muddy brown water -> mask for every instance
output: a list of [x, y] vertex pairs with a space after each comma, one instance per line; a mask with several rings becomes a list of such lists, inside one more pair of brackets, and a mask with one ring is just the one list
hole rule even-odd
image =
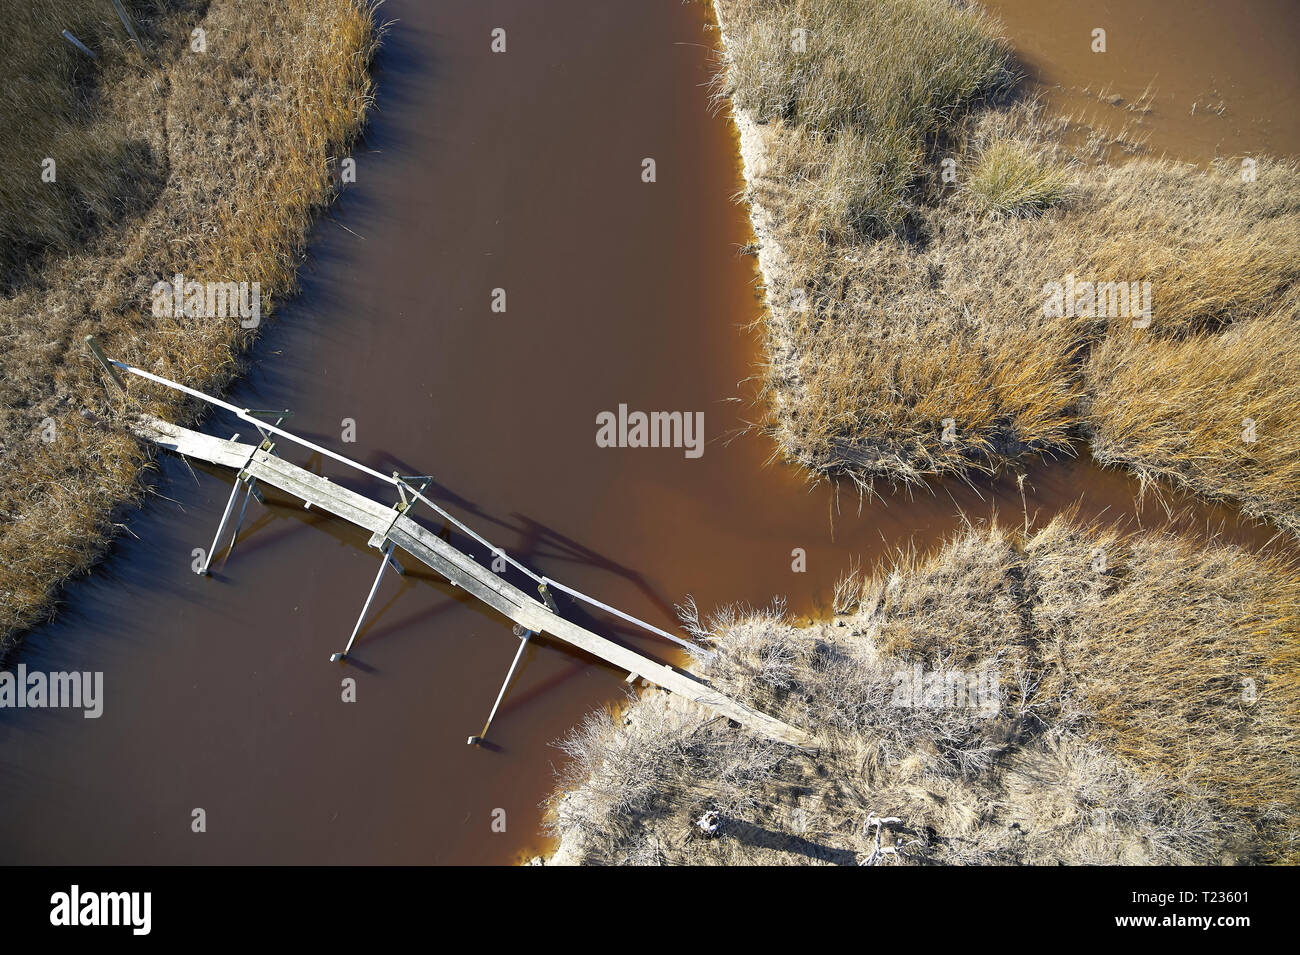
[[[826, 486], [810, 489], [755, 435], [726, 440], [757, 412], [740, 402], [759, 350], [747, 325], [760, 313], [753, 260], [737, 253], [749, 238], [732, 129], [706, 104], [712, 38], [703, 8], [675, 3], [388, 3], [382, 9], [397, 20], [379, 61], [379, 105], [352, 185], [317, 228], [301, 296], [278, 313], [232, 401], [251, 408], [293, 407], [290, 428], [383, 470], [436, 474], [439, 500], [532, 567], [668, 629], [688, 593], [705, 609], [784, 596], [796, 614], [825, 613], [836, 577], [856, 560], [869, 566], [901, 546], [931, 547], [958, 527], [959, 513], [1021, 520], [1021, 498], [1012, 480], [954, 483], [864, 506]], [[593, 709], [623, 699], [623, 674], [551, 642], [534, 643], [491, 731], [492, 749], [465, 746], [481, 726], [517, 646], [507, 624], [426, 572], [387, 578], [349, 666], [326, 662], [345, 643], [378, 564], [362, 532], [277, 495], [251, 508], [234, 555], [205, 580], [191, 572], [192, 548], [207, 547], [231, 486], [231, 475], [162, 458], [157, 497], [125, 517], [128, 531], [94, 573], [68, 587], [56, 622], [32, 632], [15, 660], [32, 670], [104, 672], [104, 715], [92, 721], [71, 710], [0, 710], [0, 861], [14, 863], [508, 863], [544, 847], [540, 805], [564, 756], [552, 745]], [[1078, 459], [1035, 466], [1026, 484], [1028, 510], [1042, 519], [1079, 500], [1085, 515], [1137, 519], [1134, 482]], [[635, 410], [704, 411], [708, 446], [696, 460], [677, 449], [597, 448], [595, 416], [622, 403]], [[1200, 507], [1187, 518], [1257, 545], [1268, 532], [1239, 526], [1228, 512]], [[663, 645], [563, 603], [564, 612], [645, 651], [668, 656]], [[489, 52], [490, 30], [507, 28], [507, 53]], [[323, 474], [382, 495], [328, 462]], [[492, 289], [506, 289], [506, 313], [490, 311]], [[641, 182], [643, 158], [656, 159], [657, 182]], [[343, 418], [355, 419], [356, 443], [341, 442]], [[342, 702], [341, 681], [356, 679], [356, 702]], [[249, 429], [213, 417], [212, 433]], [[191, 831], [194, 809], [206, 812], [206, 833]], [[807, 572], [792, 571], [794, 549], [805, 549]], [[1149, 499], [1140, 520], [1158, 523], [1161, 512]], [[505, 833], [493, 831], [494, 811], [504, 809]]]
[[[1041, 89], [1050, 110], [1112, 132], [1126, 130], [1128, 137], [1144, 142], [1148, 152], [1203, 164], [1216, 156], [1300, 155], [1300, 4], [1292, 0], [1179, 0], [1091, 0], [1085, 4], [1052, 0], [984, 0], [984, 6], [997, 15], [1015, 46], [1026, 75]], [[1105, 30], [1105, 52], [1093, 51], [1093, 30]]]

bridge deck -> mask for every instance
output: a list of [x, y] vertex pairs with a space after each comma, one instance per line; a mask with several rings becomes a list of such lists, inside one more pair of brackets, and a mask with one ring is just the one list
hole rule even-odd
[[807, 733], [727, 697], [693, 675], [654, 661], [567, 620], [406, 515], [392, 507], [340, 486], [253, 445], [213, 437], [154, 418], [140, 416], [131, 427], [140, 436], [168, 450], [219, 465], [235, 468], [371, 532], [379, 543], [390, 541], [504, 616], [532, 632], [548, 634], [766, 736], [802, 748], [814, 748], [817, 742]]

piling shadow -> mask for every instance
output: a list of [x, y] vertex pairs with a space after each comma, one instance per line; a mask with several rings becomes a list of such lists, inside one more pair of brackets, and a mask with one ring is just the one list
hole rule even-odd
[[[676, 620], [674, 605], [651, 586], [643, 574], [588, 547], [539, 520], [517, 512], [504, 519], [486, 511], [476, 503], [435, 480], [424, 494], [489, 539], [495, 536], [482, 531], [483, 526], [492, 525], [508, 535], [493, 541], [513, 558], [535, 570], [546, 564], [562, 563], [589, 567], [630, 582], [667, 618]], [[551, 594], [563, 609], [566, 618], [601, 633], [639, 640], [648, 638], [661, 646], [662, 640], [616, 617], [597, 617], [588, 605], [560, 592]], [[423, 473], [408, 461], [381, 450], [374, 455], [368, 465], [382, 472]], [[458, 531], [443, 520], [442, 537], [463, 551], [486, 559], [482, 545]], [[535, 583], [512, 567], [501, 576], [530, 595], [535, 589]], [[411, 514], [418, 517], [421, 510], [417, 509]]]
[[755, 848], [781, 851], [796, 854], [815, 861], [842, 866], [858, 866], [857, 855], [850, 851], [820, 844], [800, 836], [773, 830], [735, 819], [726, 819], [722, 828], [722, 838], [730, 838]]

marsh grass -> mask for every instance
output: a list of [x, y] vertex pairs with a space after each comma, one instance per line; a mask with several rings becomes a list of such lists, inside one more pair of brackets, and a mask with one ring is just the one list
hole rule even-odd
[[716, 75], [713, 92], [719, 104], [728, 97], [762, 123], [779, 122], [798, 131], [800, 174], [818, 184], [807, 229], [843, 241], [866, 235], [886, 234], [901, 225], [909, 206], [908, 196], [921, 173], [925, 141], [941, 135], [970, 103], [1007, 89], [1013, 80], [1004, 43], [994, 35], [989, 18], [976, 8], [941, 5], [923, 0], [898, 0], [866, 4], [856, 0], [789, 0], [772, 4], [738, 3], [728, 20], [727, 69]]
[[[5, 29], [0, 32], [0, 62], [4, 62], [5, 134], [0, 140], [0, 165], [7, 173], [0, 180], [0, 290], [13, 288], [23, 272], [38, 265], [46, 254], [69, 254], [98, 230], [108, 228], [147, 205], [161, 187], [162, 163], [147, 132], [111, 104], [114, 86], [144, 66], [128, 39], [111, 4], [71, 0], [35, 0], [6, 8]], [[124, 6], [149, 39], [154, 4], [128, 1]], [[99, 55], [94, 62], [59, 36], [65, 28]], [[54, 183], [41, 180], [42, 163], [47, 157], [56, 160]]]
[[[130, 436], [81, 416], [84, 409], [110, 420], [123, 402], [107, 390], [81, 339], [95, 333], [108, 354], [206, 391], [219, 390], [238, 368], [238, 353], [254, 333], [240, 328], [237, 320], [152, 316], [150, 288], [178, 272], [199, 280], [260, 282], [264, 316], [292, 290], [314, 210], [331, 196], [335, 163], [357, 133], [371, 104], [369, 64], [378, 37], [371, 6], [361, 0], [217, 0], [206, 5], [133, 4], [152, 53], [147, 64], [108, 38], [121, 29], [109, 3], [61, 1], [56, 14], [85, 32], [81, 39], [104, 50], [100, 74], [86, 78], [96, 89], [53, 123], [55, 137], [97, 130], [114, 141], [147, 142], [163, 183], [146, 202], [118, 206], [116, 153], [96, 154], [105, 176], [81, 178], [76, 164], [59, 163], [58, 184], [110, 212], [80, 220], [60, 214], [62, 199], [31, 193], [31, 183], [1, 194], [5, 248], [19, 251], [20, 275], [0, 303], [0, 592], [0, 630], [6, 646], [18, 630], [48, 614], [58, 581], [89, 566], [114, 531], [115, 509], [136, 490], [146, 454]], [[38, 17], [23, 21], [31, 73], [5, 73], [3, 95], [32, 117], [40, 103], [69, 99], [68, 85], [88, 67], [67, 61], [64, 41]], [[143, 382], [132, 381], [130, 407], [177, 420], [197, 411]], [[4, 145], [39, 186], [39, 157], [16, 135]], [[190, 30], [206, 30], [207, 53], [190, 51]], [[45, 422], [53, 423], [55, 441], [42, 440]], [[53, 225], [24, 230], [23, 222], [47, 221]]]
[[[732, 40], [728, 47], [729, 75], [718, 80], [718, 92], [729, 87], [739, 107], [753, 112], [760, 123], [779, 119], [815, 130], [834, 131], [848, 127], [870, 132], [909, 128], [924, 136], [953, 121], [969, 102], [1011, 83], [1006, 44], [996, 36], [991, 19], [975, 6], [917, 0], [864, 3], [859, 0], [778, 0], [772, 3], [742, 2], [732, 4], [725, 25]], [[802, 49], [796, 49], [797, 31], [804, 31]]]
[[[862, 487], [995, 470], [1035, 453], [1069, 454], [1086, 437], [1098, 459], [1229, 501], [1300, 533], [1300, 447], [1286, 423], [1300, 415], [1296, 303], [1300, 192], [1294, 163], [1260, 159], [1258, 181], [1245, 183], [1234, 160], [1200, 168], [1147, 158], [1106, 166], [1115, 144], [1094, 136], [1073, 147], [1033, 101], [999, 102], [1007, 62], [989, 21], [947, 0], [719, 1], [726, 52], [718, 87], [736, 106], [767, 287], [767, 426], [787, 456], [817, 475], [849, 476]], [[870, 576], [852, 571], [835, 587], [835, 621], [796, 628], [782, 611], [724, 611], [703, 624], [692, 611], [685, 623], [718, 654], [697, 666], [722, 691], [813, 732], [826, 745], [814, 755], [785, 749], [712, 720], [684, 701], [649, 689], [620, 711], [594, 714], [561, 745], [570, 757], [549, 810], [564, 863], [1294, 863], [1300, 804], [1300, 572], [1292, 559], [1248, 552], [1216, 539], [1083, 525], [1066, 513], [1036, 532], [969, 526], [932, 555], [905, 552]], [[1070, 275], [1094, 282], [1149, 281], [1154, 291], [1151, 326], [1135, 329], [1132, 315], [1055, 314], [1044, 309], [1047, 288]], [[918, 665], [947, 677], [995, 668], [1001, 679], [996, 711], [893, 705], [899, 674]], [[953, 81], [969, 29], [981, 36], [969, 78]], [[790, 33], [807, 28], [807, 51], [788, 52]], [[720, 824], [711, 838], [694, 823], [707, 812]], [[959, 180], [944, 182], [940, 160], [951, 157]], [[1255, 421], [1257, 441], [1242, 440], [1243, 418]], [[933, 75], [936, 97], [917, 92]]]
[[1198, 489], [1205, 495], [1239, 503], [1247, 514], [1271, 520], [1300, 536], [1300, 432], [1295, 427], [1293, 392], [1300, 377], [1300, 348], [1295, 347], [1296, 326], [1290, 317], [1283, 315], [1237, 324], [1224, 333], [1203, 332], [1163, 344], [1155, 353], [1123, 337], [1110, 338], [1091, 354], [1085, 373], [1093, 387], [1089, 418], [1094, 456], [1104, 464], [1124, 464], [1146, 478]]
[[980, 149], [964, 187], [980, 211], [997, 215], [1034, 215], [1068, 199], [1071, 177], [1070, 171], [1038, 155], [1022, 141], [1011, 138], [999, 138]]
[[[1074, 454], [1086, 440], [1099, 460], [1227, 502], [1294, 531], [1300, 528], [1300, 478], [1293, 463], [1295, 442], [1280, 422], [1300, 420], [1300, 293], [1300, 171], [1293, 162], [1259, 158], [1256, 181], [1243, 181], [1239, 159], [1221, 159], [1205, 169], [1148, 157], [1107, 165], [1114, 144], [1095, 134], [1079, 145], [1067, 140], [1068, 121], [1046, 117], [1037, 103], [1008, 91], [1013, 72], [995, 23], [972, 7], [943, 0], [718, 1], [725, 48], [714, 91], [729, 100], [759, 162], [752, 162], [745, 196], [765, 226], [761, 249], [767, 301], [762, 427], [811, 478], [848, 477], [869, 493], [877, 482], [919, 484], [938, 476], [996, 471], [1039, 454]], [[1045, 316], [1045, 287], [1069, 275], [1093, 282], [1151, 282], [1151, 327], [1134, 330], [1129, 316]], [[1256, 444], [1231, 443], [1245, 416], [1268, 422]], [[1222, 376], [1195, 362], [1197, 350], [1228, 363]], [[807, 29], [806, 50], [791, 50], [792, 30]], [[943, 180], [943, 161], [952, 160], [957, 182]]]
[[[562, 744], [571, 758], [549, 810], [564, 862], [860, 864], [873, 858], [877, 817], [898, 817], [885, 829], [884, 846], [900, 852], [893, 861], [918, 864], [1203, 863], [1294, 860], [1300, 785], [1300, 649], [1295, 640], [1300, 597], [1294, 565], [1219, 542], [1082, 525], [1066, 514], [1032, 535], [999, 527], [968, 527], [930, 557], [907, 552], [870, 575], [849, 573], [837, 590], [839, 615], [833, 622], [796, 628], [781, 611], [725, 611], [699, 627], [719, 652], [703, 671], [722, 690], [815, 731], [826, 746], [814, 755], [792, 751], [727, 727], [672, 696], [649, 690], [618, 714], [596, 713]], [[1001, 677], [995, 707], [894, 705], [900, 674], [919, 664], [928, 672], [958, 674], [993, 668]], [[703, 838], [692, 823], [708, 810], [722, 817], [717, 838]]]

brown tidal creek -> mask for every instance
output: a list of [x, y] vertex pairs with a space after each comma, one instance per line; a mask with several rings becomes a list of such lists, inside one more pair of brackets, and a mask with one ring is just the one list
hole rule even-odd
[[[751, 325], [762, 310], [753, 258], [739, 253], [750, 237], [733, 131], [726, 115], [711, 112], [706, 88], [716, 34], [706, 4], [556, 0], [388, 0], [380, 13], [396, 20], [377, 62], [378, 104], [357, 159], [357, 177], [317, 225], [299, 296], [278, 311], [229, 400], [242, 407], [294, 409], [284, 427], [384, 471], [434, 475], [437, 500], [528, 566], [668, 630], [677, 625], [673, 607], [691, 594], [705, 611], [736, 601], [762, 607], [781, 594], [798, 616], [826, 614], [836, 578], [856, 561], [868, 567], [902, 547], [931, 548], [969, 518], [1024, 519], [1014, 479], [935, 483], [931, 490], [858, 505], [856, 493], [808, 484], [773, 455], [766, 437], [736, 433], [760, 413], [749, 401], [760, 346]], [[465, 745], [481, 727], [517, 647], [508, 624], [408, 558], [408, 577], [387, 576], [348, 664], [327, 662], [345, 644], [379, 563], [363, 532], [269, 490], [267, 505], [251, 504], [235, 551], [205, 579], [191, 571], [192, 549], [209, 546], [234, 475], [161, 456], [156, 495], [124, 517], [128, 529], [94, 573], [67, 586], [57, 620], [32, 632], [10, 665], [104, 673], [103, 716], [89, 720], [75, 710], [0, 710], [0, 862], [32, 864], [343, 863], [507, 863], [544, 849], [541, 806], [563, 754], [552, 745], [594, 708], [620, 701], [624, 674], [545, 638], [530, 645], [484, 749]], [[1078, 501], [1083, 516], [1159, 525], [1166, 512], [1149, 498], [1138, 512], [1136, 482], [1094, 466], [1082, 457], [1033, 465], [1024, 486], [1029, 515], [1040, 522]], [[629, 410], [703, 412], [705, 445], [697, 458], [678, 448], [598, 448], [596, 416]], [[1276, 112], [1267, 136], [1250, 141], [1254, 103], [1276, 103], [1260, 75], [1217, 86], [1243, 131], [1231, 147], [1293, 151], [1294, 132]], [[674, 659], [665, 642], [562, 600], [566, 615], [643, 651]], [[1220, 509], [1195, 506], [1185, 520], [1257, 546], [1271, 534]], [[333, 461], [314, 462], [321, 473], [387, 500], [387, 488], [362, 484]], [[1055, 21], [1032, 4], [993, 3], [1030, 20], [1049, 33]], [[248, 428], [214, 415], [203, 427], [222, 436]], [[490, 32], [507, 28], [508, 53], [491, 53]], [[655, 159], [657, 182], [641, 182], [645, 157]], [[342, 700], [341, 680], [356, 679], [356, 702]], [[1176, 67], [1161, 65], [1160, 81], [1176, 89]], [[355, 421], [355, 444], [341, 441], [344, 418]], [[195, 808], [206, 812], [206, 833], [191, 831]], [[491, 310], [496, 288], [506, 291], [506, 311]], [[806, 572], [793, 571], [796, 548], [806, 553]], [[1294, 58], [1284, 79], [1294, 103]]]

